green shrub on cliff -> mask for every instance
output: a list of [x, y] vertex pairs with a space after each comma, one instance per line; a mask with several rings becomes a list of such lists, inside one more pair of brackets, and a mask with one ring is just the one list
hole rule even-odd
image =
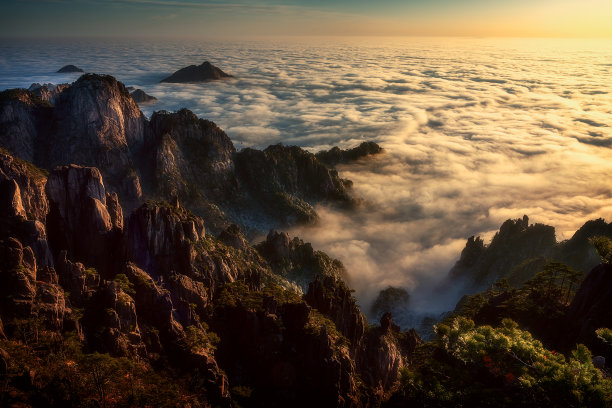
[[527, 331], [520, 330], [514, 321], [505, 318], [499, 327], [477, 326], [467, 318], [459, 317], [446, 324], [436, 326], [437, 341], [431, 347], [430, 353], [413, 368], [404, 370], [402, 378], [402, 390], [391, 403], [392, 407], [398, 405], [400, 401], [425, 406], [558, 407], [564, 406], [585, 407], [608, 407], [612, 402], [612, 381], [593, 366], [591, 353], [584, 345], [580, 345], [568, 356], [547, 349]]

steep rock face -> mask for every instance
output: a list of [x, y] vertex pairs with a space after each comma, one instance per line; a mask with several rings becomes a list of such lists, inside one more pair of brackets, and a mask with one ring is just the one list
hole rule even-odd
[[231, 75], [227, 74], [207, 61], [198, 66], [193, 65], [180, 69], [167, 78], [161, 80], [160, 82], [175, 83], [183, 83], [200, 82], [223, 79], [232, 77]]
[[239, 152], [235, 158], [236, 172], [242, 187], [252, 194], [269, 213], [281, 219], [283, 223], [290, 225], [299, 222], [311, 223], [315, 221], [317, 216], [310, 202], [322, 200], [350, 205], [354, 203], [347, 192], [352, 183], [339, 177], [336, 171], [328, 168], [317, 159], [315, 155], [295, 146], [286, 147], [279, 144], [271, 146], [262, 151], [247, 148]]
[[130, 216], [128, 220], [128, 256], [137, 265], [156, 277], [168, 275], [170, 270], [177, 271], [183, 273], [191, 271], [192, 249], [192, 244], [200, 240], [205, 234], [204, 224], [201, 219], [191, 216], [186, 210], [168, 205], [152, 203], [146, 203]]
[[584, 271], [585, 273], [591, 270], [600, 263], [600, 258], [593, 246], [589, 241], [590, 238], [597, 236], [606, 236], [612, 238], [612, 223], [606, 223], [602, 218], [588, 221], [568, 240], [561, 243], [556, 255], [558, 259], [578, 270]]
[[521, 219], [505, 221], [488, 246], [485, 246], [480, 238], [470, 237], [463, 251], [459, 260], [449, 273], [449, 281], [460, 279], [466, 279], [471, 286], [480, 289], [484, 288], [502, 277], [507, 277], [514, 267], [524, 262], [539, 257], [550, 258], [556, 247], [555, 231], [553, 227], [540, 224], [529, 225], [529, 218], [525, 216]]
[[63, 288], [70, 293], [70, 302], [76, 306], [82, 307], [92, 298], [100, 284], [100, 277], [98, 272], [92, 268], [87, 268], [80, 262], [73, 262], [67, 259], [67, 253], [65, 250], [60, 252], [56, 264], [58, 279]]
[[32, 249], [39, 267], [53, 266], [53, 261], [47, 239], [44, 223], [48, 212], [49, 204], [45, 193], [46, 177], [44, 173], [29, 163], [0, 152], [0, 236], [8, 237], [12, 236], [19, 240], [23, 245]]
[[182, 201], [192, 199], [199, 196], [211, 199], [225, 198], [236, 184], [234, 174], [234, 167], [232, 159], [235, 149], [231, 141], [224, 132], [212, 122], [198, 118], [186, 108], [175, 113], [157, 112], [151, 117], [151, 125], [157, 146], [155, 156], [156, 162], [155, 173], [157, 190], [166, 195], [177, 194]]
[[[241, 252], [205, 235], [202, 219], [181, 208], [159, 203], [146, 203], [130, 216], [127, 229], [127, 248], [128, 258], [155, 278], [162, 278], [180, 286], [179, 293], [195, 291], [203, 296], [202, 286], [185, 280], [181, 275], [202, 283], [206, 293], [202, 298], [204, 303], [211, 299], [220, 285], [240, 279], [247, 279], [253, 288], [260, 287], [262, 276], [269, 274], [261, 258], [253, 251]], [[177, 307], [182, 304], [177, 297]]]
[[138, 201], [142, 194], [139, 177], [135, 171], [132, 156], [138, 154], [148, 139], [148, 132], [146, 119], [122, 83], [109, 76], [89, 74], [82, 76], [65, 91], [57, 101], [53, 114], [55, 126], [54, 136], [45, 147], [49, 150], [46, 167], [74, 163], [101, 168], [107, 182], [128, 202]]
[[[384, 313], [380, 322], [380, 326], [369, 330], [364, 339], [363, 347], [360, 356], [360, 367], [363, 380], [373, 389], [375, 394], [380, 401], [386, 399], [397, 384], [399, 379], [400, 369], [405, 363], [405, 355], [406, 351], [414, 351], [414, 347], [412, 350], [402, 350], [397, 337], [400, 335], [398, 326], [393, 325], [390, 313]], [[402, 337], [411, 335], [409, 332]]]
[[287, 233], [271, 230], [268, 234], [266, 240], [255, 247], [271, 266], [273, 270], [277, 275], [285, 277], [291, 281], [295, 282], [301, 287], [303, 291], [307, 291], [310, 283], [318, 277], [329, 276], [339, 279], [346, 277], [347, 273], [340, 261], [331, 258], [321, 251], [315, 251], [312, 247], [310, 243], [305, 243], [300, 239], [295, 236], [292, 240]]
[[0, 243], [0, 255], [2, 263], [0, 274], [1, 279], [0, 288], [2, 292], [3, 306], [3, 313], [4, 317], [18, 317], [22, 318], [31, 315], [33, 308], [33, 302], [36, 295], [36, 262], [33, 251], [28, 247], [24, 248], [20, 242], [14, 238], [9, 238]]
[[[132, 345], [140, 353], [158, 353], [163, 351], [175, 360], [174, 365], [186, 370], [198, 370], [199, 378], [209, 394], [210, 399], [224, 406], [229, 405], [229, 389], [227, 376], [219, 366], [211, 349], [193, 345], [187, 340], [184, 328], [190, 326], [202, 330], [199, 317], [205, 315], [206, 298], [207, 292], [202, 283], [194, 281], [184, 275], [173, 274], [162, 288], [148, 273], [129, 262], [123, 271], [130, 281], [134, 283], [133, 296], [139, 324], [138, 329], [141, 338], [148, 337], [148, 347], [138, 343]], [[133, 344], [138, 338], [133, 333], [128, 338]]]
[[39, 221], [44, 223], [49, 209], [48, 201], [45, 193], [46, 173], [26, 162], [0, 151], [0, 187], [6, 192], [3, 195], [3, 201], [8, 198], [10, 202], [6, 202], [6, 212], [11, 207], [14, 211], [14, 215], [18, 214], [29, 219]]
[[44, 97], [52, 99], [55, 107], [27, 90], [5, 90], [0, 97], [0, 144], [22, 159], [32, 161], [41, 167], [48, 168], [72, 163], [99, 167], [110, 185], [119, 193], [123, 201], [132, 205], [140, 200], [142, 194], [136, 161], [141, 158], [141, 150], [149, 138], [149, 129], [146, 119], [124, 86], [112, 77], [89, 74], [82, 76], [73, 84], [62, 89], [58, 85], [54, 91], [43, 87], [34, 89]]
[[[119, 257], [118, 241], [122, 231], [123, 223], [122, 213], [116, 195], [107, 193], [100, 173], [97, 168], [70, 165], [58, 168], [51, 173], [46, 185], [46, 189], [50, 204], [50, 211], [48, 217], [49, 234], [52, 239], [55, 251], [68, 250], [68, 258], [73, 258], [105, 270], [109, 269], [111, 263], [119, 259], [109, 259], [108, 254], [113, 253]], [[92, 251], [92, 247], [96, 247], [99, 251]]]
[[591, 271], [584, 280], [576, 294], [570, 306], [565, 327], [570, 328], [566, 334], [567, 344], [570, 348], [579, 343], [585, 344], [595, 353], [604, 355], [608, 358], [612, 358], [609, 347], [596, 337], [595, 330], [603, 327], [612, 328], [612, 294], [612, 264], [600, 264]]
[[210, 304], [210, 292], [206, 286], [201, 282], [191, 279], [189, 276], [181, 274], [174, 274], [169, 277], [165, 283], [165, 287], [170, 291], [172, 302], [174, 306], [178, 321], [184, 326], [194, 325], [199, 321], [199, 317], [208, 317], [208, 307]]
[[351, 292], [342, 281], [330, 276], [319, 278], [318, 276], [316, 280], [310, 283], [308, 291], [304, 297], [305, 301], [311, 306], [330, 318], [335, 324], [338, 329], [351, 343], [353, 347], [358, 348], [365, 332], [366, 322], [364, 317], [361, 313]]
[[174, 320], [173, 309], [173, 304], [170, 293], [159, 286], [151, 277], [151, 276], [131, 263], [127, 263], [124, 271], [130, 282], [134, 282], [134, 293], [133, 297], [135, 301], [139, 318], [144, 321], [157, 328], [166, 331], [180, 330]]
[[343, 150], [337, 147], [334, 147], [327, 151], [323, 151], [316, 153], [317, 159], [328, 166], [334, 167], [338, 164], [346, 163], [357, 160], [364, 157], [381, 153], [382, 149], [377, 143], [370, 141], [362, 142], [359, 146], [352, 148]]
[[229, 246], [241, 251], [248, 251], [252, 249], [250, 245], [244, 236], [239, 226], [235, 224], [232, 224], [220, 233], [218, 237], [219, 240]]
[[71, 311], [66, 305], [64, 291], [57, 283], [57, 278], [52, 270], [45, 268], [41, 276], [37, 276], [37, 265], [34, 253], [30, 247], [25, 247], [16, 238], [8, 238], [0, 242], [0, 303], [2, 307], [0, 311], [0, 316], [7, 321], [18, 322], [38, 317], [44, 322], [45, 326], [54, 330], [59, 330], [63, 327], [64, 319], [68, 317]]
[[39, 157], [37, 149], [39, 137], [39, 133], [43, 133], [42, 126], [49, 123], [52, 109], [50, 104], [24, 89], [13, 89], [4, 91], [0, 93], [0, 145], [7, 149], [21, 159], [31, 161], [36, 161]]
[[[200, 119], [186, 109], [174, 113], [156, 112], [148, 122], [124, 85], [109, 76], [86, 74], [69, 86], [33, 85], [32, 90], [11, 90], [1, 93], [0, 101], [0, 144], [21, 158], [29, 160], [46, 169], [52, 169], [59, 165], [73, 164], [98, 167], [109, 189], [117, 192], [122, 206], [127, 209], [135, 208], [147, 198], [162, 199], [173, 202], [177, 199], [197, 214], [206, 218], [210, 230], [218, 234], [234, 222], [241, 225], [250, 237], [272, 228], [316, 220], [317, 216], [312, 204], [318, 201], [327, 201], [349, 207], [355, 203], [348, 195], [350, 181], [341, 179], [313, 155], [297, 147], [271, 146], [263, 152], [249, 149], [237, 154], [228, 136], [212, 122]], [[370, 153], [367, 143], [346, 157]], [[35, 93], [51, 101], [53, 105], [41, 99]]]
[[85, 311], [83, 318], [83, 324], [87, 334], [87, 339], [94, 349], [102, 350], [120, 356], [146, 356], [146, 347], [142, 339], [134, 300], [115, 280], [100, 287], [92, 299], [91, 304]]

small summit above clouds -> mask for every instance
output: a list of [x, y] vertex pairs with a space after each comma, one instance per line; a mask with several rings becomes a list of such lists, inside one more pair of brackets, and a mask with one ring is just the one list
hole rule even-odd
[[160, 81], [160, 82], [175, 83], [184, 83], [203, 82], [213, 80], [218, 80], [228, 78], [232, 78], [233, 76], [226, 73], [206, 60], [200, 66], [193, 65], [183, 68], [177, 71], [170, 76]]
[[74, 65], [66, 65], [57, 71], [57, 73], [83, 73], [84, 71], [76, 66]]
[[157, 101], [157, 98], [153, 96], [149, 95], [142, 90], [140, 89], [136, 89], [132, 91], [131, 90], [131, 95], [135, 102], [140, 103], [147, 103]]

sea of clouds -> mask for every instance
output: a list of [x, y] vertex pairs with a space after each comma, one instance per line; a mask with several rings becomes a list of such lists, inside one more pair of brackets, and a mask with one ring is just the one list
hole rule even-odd
[[[344, 262], [350, 272], [350, 282], [366, 312], [379, 291], [389, 286], [405, 287], [412, 294], [411, 309], [436, 313], [452, 309], [457, 296], [437, 297], [431, 290], [458, 258], [468, 236], [479, 235], [490, 238], [505, 219], [528, 215], [532, 221], [556, 226], [558, 240], [566, 239], [589, 218], [612, 218], [612, 43], [592, 40], [551, 40], [407, 38], [331, 39], [327, 38], [231, 42], [23, 41], [0, 41], [0, 89], [29, 86], [33, 82], [73, 82], [79, 75], [53, 73], [65, 64], [74, 64], [89, 72], [107, 73], [160, 99], [156, 104], [140, 106], [148, 117], [154, 110], [188, 108], [200, 116], [214, 121], [227, 132], [238, 149], [249, 146], [261, 148], [274, 143], [294, 144], [315, 151], [337, 145], [345, 149], [368, 139], [378, 142], [385, 150], [384, 155], [339, 168], [342, 177], [354, 180], [354, 192], [366, 202], [357, 212], [345, 213], [323, 206], [317, 208], [322, 220], [318, 226], [290, 231]], [[206, 59], [237, 78], [231, 80], [198, 84], [162, 84], [158, 81], [185, 65], [200, 64]]]

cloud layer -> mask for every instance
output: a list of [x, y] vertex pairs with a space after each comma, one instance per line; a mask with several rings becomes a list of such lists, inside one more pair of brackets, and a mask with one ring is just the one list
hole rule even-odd
[[[434, 299], [428, 290], [455, 262], [468, 236], [478, 234], [490, 237], [505, 219], [529, 215], [532, 221], [556, 226], [558, 239], [566, 239], [586, 220], [598, 217], [612, 219], [612, 182], [612, 47], [609, 43], [542, 40], [460, 40], [424, 39], [297, 40], [272, 42], [210, 43], [63, 43], [3, 42], [0, 57], [0, 88], [27, 86], [33, 82], [69, 82], [77, 77], [52, 73], [69, 62], [92, 72], [107, 73], [160, 99], [157, 104], [142, 106], [148, 116], [155, 110], [186, 107], [224, 128], [237, 147], [264, 147], [272, 143], [296, 144], [314, 151], [336, 145], [349, 148], [364, 140], [375, 140], [387, 150], [382, 157], [339, 168], [342, 176], [354, 180], [355, 193], [367, 201], [363, 208], [350, 215], [321, 206], [321, 226], [291, 231], [346, 263], [361, 303], [367, 309], [379, 290], [391, 285], [409, 289], [415, 308], [439, 311], [449, 308], [456, 299]], [[159, 80], [183, 66], [200, 63], [207, 59], [238, 79], [204, 84], [158, 84]]]

